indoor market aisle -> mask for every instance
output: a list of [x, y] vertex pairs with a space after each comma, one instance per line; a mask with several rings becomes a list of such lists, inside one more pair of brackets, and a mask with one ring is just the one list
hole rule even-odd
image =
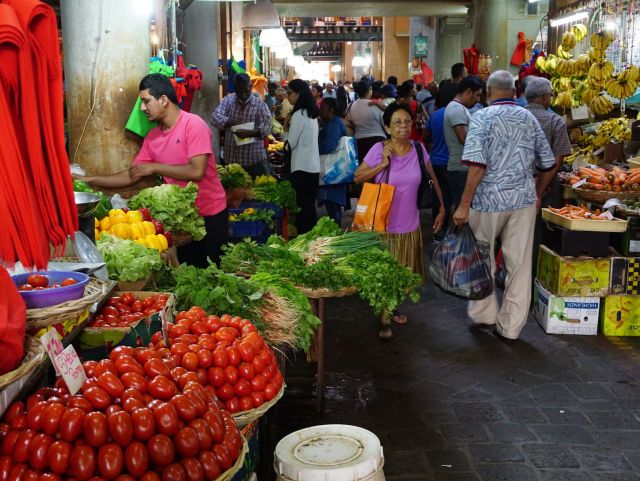
[[499, 341], [490, 331], [470, 328], [465, 313], [465, 302], [446, 295], [430, 284], [426, 289], [421, 303], [408, 307], [409, 324], [395, 327], [396, 338], [390, 342], [380, 342], [371, 311], [355, 297], [327, 302], [326, 343], [326, 380], [324, 416], [316, 415], [313, 403], [299, 399], [313, 395], [308, 381], [315, 368], [300, 355], [287, 366], [288, 392], [268, 418], [271, 453], [280, 437], [300, 428], [323, 423], [346, 423], [365, 427], [380, 437], [387, 461], [384, 470], [388, 481], [414, 480], [497, 481], [585, 481], [596, 480], [617, 481], [640, 480], [640, 338], [617, 338], [546, 335], [532, 318], [517, 342]]

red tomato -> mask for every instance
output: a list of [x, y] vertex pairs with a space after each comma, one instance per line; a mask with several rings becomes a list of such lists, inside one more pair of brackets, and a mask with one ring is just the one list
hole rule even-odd
[[154, 397], [158, 399], [167, 400], [177, 394], [177, 389], [173, 382], [163, 375], [159, 375], [149, 381], [148, 386], [149, 394]]
[[148, 408], [144, 408], [135, 409], [131, 414], [133, 433], [136, 439], [143, 441], [148, 440], [155, 432], [155, 422], [154, 413]]
[[146, 446], [142, 443], [138, 441], [135, 441], [128, 446], [125, 451], [125, 458], [127, 470], [133, 477], [138, 478], [148, 471], [149, 465], [149, 458]]
[[197, 417], [197, 412], [195, 407], [192, 403], [187, 396], [179, 394], [173, 397], [170, 401], [175, 408], [181, 420], [185, 422], [189, 422]]
[[83, 368], [88, 378], [92, 377], [96, 374], [94, 374], [94, 370], [97, 365], [97, 361], [86, 361], [82, 363]]
[[[124, 390], [121, 396], [121, 400], [124, 401], [131, 398], [139, 400], [140, 402], [144, 402], [144, 396], [141, 391], [135, 388], [136, 387], [132, 387], [125, 390]], [[128, 373], [131, 374], [136, 374], [134, 373]]]
[[114, 443], [108, 443], [101, 447], [100, 448], [98, 454], [98, 469], [101, 475], [108, 480], [117, 478], [122, 471], [124, 460], [123, 452], [121, 447]]
[[180, 464], [182, 465], [185, 470], [187, 477], [187, 481], [204, 481], [204, 471], [202, 466], [198, 458], [194, 457], [180, 460]]
[[99, 313], [105, 316], [109, 315], [117, 317], [119, 317], [119, 310], [113, 305], [108, 305], [103, 308]]
[[77, 281], [75, 279], [71, 278], [65, 278], [62, 282], [61, 284], [63, 287], [72, 285], [77, 284]]
[[131, 308], [133, 312], [143, 312], [144, 307], [143, 302], [139, 300], [135, 300], [131, 305]]
[[49, 467], [55, 474], [62, 474], [66, 472], [68, 468], [72, 451], [72, 446], [69, 442], [63, 441], [57, 441], [52, 443], [47, 454], [47, 458]]
[[118, 411], [107, 416], [107, 421], [109, 433], [114, 442], [121, 446], [125, 447], [129, 445], [133, 438], [133, 432], [132, 419], [129, 413], [122, 411]]
[[1, 451], [1, 455], [12, 455], [16, 442], [22, 431], [15, 430], [11, 430], [6, 434], [2, 440]]
[[252, 363], [246, 363], [246, 362], [241, 364], [238, 368], [238, 373], [239, 377], [246, 380], [251, 381], [255, 378], [255, 371], [254, 367]]
[[34, 290], [34, 287], [32, 285], [28, 284], [23, 284], [18, 287], [19, 292], [20, 291], [29, 291]]
[[90, 402], [81, 395], [77, 395], [71, 397], [67, 405], [67, 408], [76, 407], [84, 411], [85, 413], [90, 412], [94, 409]]
[[124, 389], [124, 387], [117, 375], [111, 372], [106, 372], [98, 377], [98, 385], [108, 394], [113, 398], [120, 397]]
[[208, 451], [203, 451], [199, 454], [198, 458], [202, 466], [205, 479], [209, 480], [213, 480], [220, 476], [222, 471], [215, 457], [212, 452]]
[[252, 387], [249, 381], [245, 379], [239, 379], [234, 387], [235, 395], [239, 398], [251, 395]]
[[136, 300], [134, 296], [131, 292], [126, 292], [121, 295], [121, 302], [129, 306]]
[[266, 400], [263, 391], [255, 391], [250, 394], [253, 400], [254, 409], [260, 406], [265, 403]]
[[71, 474], [79, 481], [85, 481], [92, 477], [96, 469], [96, 464], [97, 462], [95, 450], [91, 447], [87, 445], [76, 445], [72, 451], [70, 459], [70, 464]]
[[264, 392], [265, 398], [267, 401], [271, 401], [278, 393], [279, 391], [279, 387], [275, 384], [273, 382], [269, 382], [265, 388]]
[[60, 403], [54, 402], [49, 404], [42, 414], [41, 428], [46, 434], [53, 435], [57, 433], [59, 428], [60, 420], [65, 410], [64, 406]]
[[90, 402], [95, 409], [102, 410], [107, 408], [111, 403], [111, 399], [107, 392], [99, 387], [92, 387], [83, 392], [83, 396]]
[[229, 364], [229, 361], [227, 353], [224, 350], [220, 349], [216, 349], [213, 353], [213, 360], [214, 366], [224, 368]]
[[145, 371], [143, 367], [138, 362], [134, 357], [130, 356], [121, 356], [116, 360], [115, 365], [119, 374], [122, 375], [129, 372], [133, 372], [137, 373], [141, 375], [145, 375]]
[[148, 297], [143, 300], [143, 304], [145, 308], [151, 307], [155, 302], [155, 300], [152, 296]]
[[212, 452], [222, 470], [225, 471], [231, 467], [233, 463], [233, 461], [227, 448], [222, 444], [217, 444], [212, 448]]
[[[135, 372], [126, 372], [121, 375], [120, 379], [127, 392], [131, 388], [136, 389], [140, 393], [146, 393], [147, 389], [147, 383], [145, 378], [142, 374]], [[124, 392], [123, 394], [123, 400], [124, 398]]]
[[73, 441], [83, 432], [83, 422], [85, 415], [85, 411], [76, 407], [67, 407], [60, 421], [60, 429], [59, 427], [60, 438], [66, 441]]
[[218, 443], [222, 442], [225, 434], [225, 429], [222, 418], [217, 416], [212, 411], [208, 411], [203, 417], [203, 418], [207, 423], [211, 431], [212, 437], [214, 443]]
[[238, 335], [238, 330], [232, 327], [221, 327], [215, 334], [217, 340], [223, 341], [225, 340], [229, 341], [233, 341]]
[[207, 423], [202, 419], [195, 419], [189, 423], [189, 427], [195, 431], [198, 438], [199, 445], [200, 451], [205, 451], [210, 449], [213, 443], [213, 438], [211, 430]]
[[121, 303], [121, 297], [117, 296], [112, 296], [114, 297], [109, 298], [107, 302], [108, 305], [112, 306]]
[[238, 373], [237, 369], [233, 366], [227, 366], [225, 369], [225, 375], [227, 383], [233, 385], [237, 382], [238, 378]]
[[234, 414], [238, 412], [240, 412], [240, 403], [238, 398], [234, 396], [230, 399], [228, 399], [225, 403], [225, 407], [230, 413]]
[[139, 479], [139, 481], [161, 481], [160, 476], [156, 473], [152, 471], [148, 471], [142, 475]]
[[238, 429], [229, 429], [225, 435], [223, 445], [228, 449], [232, 459], [236, 459], [239, 455], [242, 448], [242, 440], [237, 430]]
[[257, 374], [262, 373], [265, 367], [265, 363], [261, 356], [255, 356], [251, 363], [254, 368], [254, 372]]
[[9, 423], [13, 420], [16, 415], [25, 413], [25, 407], [23, 402], [19, 401], [17, 402], [13, 402], [7, 409], [4, 414], [2, 419], [5, 423]]
[[49, 281], [47, 277], [45, 275], [37, 274], [33, 274], [28, 276], [27, 283], [28, 284], [32, 286], [34, 288], [40, 287], [45, 288], [49, 285]]
[[187, 352], [182, 356], [181, 365], [189, 371], [195, 371], [198, 367], [199, 362], [197, 354], [193, 352]]
[[241, 355], [244, 362], [250, 362], [254, 359], [255, 355], [255, 353], [254, 349], [250, 343], [246, 342], [241, 342], [238, 348], [238, 351], [239, 349]]
[[253, 398], [250, 395], [246, 396], [240, 397], [239, 401], [240, 405], [240, 412], [250, 410], [254, 408], [254, 405]]
[[185, 470], [181, 464], [177, 463], [173, 463], [165, 468], [162, 472], [162, 481], [187, 481], [187, 476]]
[[41, 470], [45, 469], [48, 465], [47, 454], [54, 439], [49, 434], [40, 433], [34, 437], [30, 445], [30, 454], [29, 463], [33, 468]]
[[105, 372], [109, 371], [117, 374], [116, 366], [112, 360], [108, 359], [104, 359], [99, 361], [94, 370], [94, 376], [97, 377]]
[[29, 459], [30, 449], [30, 445], [32, 441], [36, 434], [35, 430], [27, 429], [21, 432], [18, 437], [14, 445], [13, 454], [13, 461], [16, 463], [25, 463]]
[[168, 465], [172, 463], [175, 457], [175, 453], [174, 446], [171, 440], [167, 435], [162, 434], [158, 434], [150, 438], [146, 445], [148, 454], [152, 464], [160, 467]]
[[224, 384], [224, 385], [216, 389], [216, 393], [219, 398], [223, 401], [226, 401], [230, 399], [234, 396], [235, 392], [234, 388], [232, 385], [228, 384]]
[[39, 475], [38, 480], [39, 481], [62, 481], [62, 478], [58, 475], [53, 473], [45, 472]]
[[225, 351], [227, 354], [229, 360], [229, 364], [233, 366], [237, 366], [242, 362], [242, 358], [240, 353], [238, 349], [235, 347], [228, 347]]
[[176, 450], [181, 457], [192, 457], [198, 454], [200, 447], [199, 440], [195, 430], [189, 427], [185, 427], [180, 429], [173, 439]]
[[10, 472], [13, 466], [13, 464], [10, 456], [0, 456], [0, 481], [7, 481]]
[[106, 443], [108, 436], [108, 431], [107, 418], [105, 414], [101, 412], [95, 412], [95, 411], [85, 415], [83, 422], [83, 433], [86, 440], [89, 445], [96, 447], [100, 446]]
[[152, 358], [147, 361], [144, 365], [144, 369], [146, 374], [149, 378], [153, 378], [160, 375], [165, 376], [169, 376], [170, 372], [164, 363], [160, 359]]
[[[44, 412], [49, 405], [49, 401], [39, 401], [30, 409], [27, 415], [27, 425], [29, 429], [36, 430], [40, 430], [42, 422]], [[17, 417], [18, 416], [13, 416], [12, 421]]]
[[115, 306], [119, 312], [120, 316], [122, 317], [123, 314], [130, 314], [132, 311], [131, 307], [129, 305], [122, 303]]
[[169, 403], [163, 403], [153, 409], [154, 416], [157, 432], [171, 436], [173, 436], [178, 432], [179, 424], [179, 416], [173, 404]]
[[137, 409], [145, 407], [143, 403], [137, 399], [133, 398], [128, 398], [130, 399], [127, 399], [122, 402], [122, 406], [123, 410], [131, 414], [131, 413]]

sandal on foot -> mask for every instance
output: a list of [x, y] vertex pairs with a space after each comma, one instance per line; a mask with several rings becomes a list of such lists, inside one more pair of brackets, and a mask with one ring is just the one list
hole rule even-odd
[[388, 340], [393, 338], [394, 336], [393, 332], [391, 328], [392, 327], [387, 327], [380, 329], [378, 335], [381, 340]]
[[395, 324], [402, 325], [407, 324], [408, 320], [406, 315], [398, 313], [396, 313], [392, 316], [392, 320]]

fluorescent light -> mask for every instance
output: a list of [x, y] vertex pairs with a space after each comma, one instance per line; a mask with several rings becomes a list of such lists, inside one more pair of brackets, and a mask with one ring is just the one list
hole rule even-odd
[[528, 0], [528, 3], [535, 3], [539, 2], [539, 0]]
[[266, 29], [261, 31], [259, 39], [259, 45], [262, 47], [274, 48], [284, 46], [289, 44], [288, 38], [285, 32], [282, 28], [277, 29]]
[[153, 12], [153, 4], [152, 0], [135, 0], [132, 5], [135, 13], [141, 16], [146, 17], [150, 16]]
[[577, 13], [551, 20], [550, 23], [551, 27], [555, 27], [575, 22], [588, 18], [589, 15], [587, 11], [577, 12]]

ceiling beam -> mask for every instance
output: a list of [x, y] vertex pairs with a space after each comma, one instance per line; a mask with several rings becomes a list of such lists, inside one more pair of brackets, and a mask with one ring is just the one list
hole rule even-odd
[[423, 16], [446, 15], [466, 15], [469, 1], [451, 0], [428, 1], [420, 0], [350, 2], [343, 0], [306, 1], [298, 0], [274, 0], [273, 2], [280, 16], [295, 17], [349, 16]]

